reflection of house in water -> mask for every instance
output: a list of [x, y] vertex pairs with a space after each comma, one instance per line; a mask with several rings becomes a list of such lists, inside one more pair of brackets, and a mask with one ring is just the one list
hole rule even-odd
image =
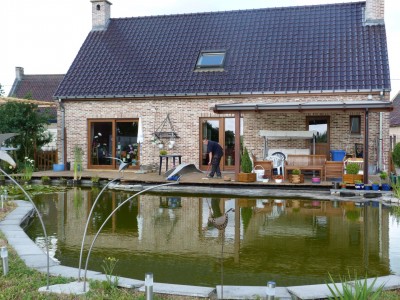
[[[303, 269], [312, 265], [321, 275], [326, 275], [326, 265], [330, 262], [339, 260], [339, 264], [347, 268], [367, 271], [372, 274], [389, 273], [389, 240], [388, 229], [389, 211], [380, 207], [374, 210], [370, 205], [358, 206], [353, 202], [310, 201], [294, 199], [224, 199], [189, 197], [161, 197], [157, 195], [142, 195], [126, 204], [120, 210], [109, 222], [96, 241], [95, 248], [142, 253], [173, 255], [201, 258], [208, 257], [219, 258], [221, 251], [221, 233], [216, 229], [207, 226], [210, 209], [216, 210], [218, 206], [222, 214], [230, 208], [235, 208], [235, 212], [230, 213], [224, 241], [224, 257], [234, 265], [240, 263], [240, 267], [272, 272], [300, 276]], [[58, 200], [42, 202], [41, 206], [49, 212], [46, 223], [53, 218], [57, 219], [58, 239], [65, 247], [79, 249], [86, 219], [96, 195], [94, 191], [83, 190], [81, 194], [82, 199], [77, 199], [78, 189], [71, 189], [64, 195], [60, 193]], [[131, 195], [131, 194], [107, 191], [99, 202], [89, 226], [88, 242], [90, 241], [112, 209]], [[343, 270], [332, 269], [333, 274]], [[254, 261], [258, 264], [255, 268]]]

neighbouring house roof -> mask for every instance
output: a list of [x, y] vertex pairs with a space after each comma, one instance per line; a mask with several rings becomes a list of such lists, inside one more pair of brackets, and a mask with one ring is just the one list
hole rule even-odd
[[[263, 94], [343, 92], [390, 91], [389, 71], [385, 25], [365, 26], [363, 14], [365, 2], [348, 3], [204, 13], [111, 19], [106, 30], [90, 32], [54, 96], [62, 99], [141, 97], [166, 96]], [[195, 66], [200, 53], [207, 50], [216, 51], [226, 51], [224, 67], [208, 71], [196, 70]]]
[[[9, 94], [10, 97], [14, 97], [22, 99], [27, 98], [34, 100], [38, 100], [44, 102], [54, 102], [53, 96], [59, 85], [65, 75], [61, 74], [28, 75], [23, 74], [23, 70], [19, 78], [16, 78], [10, 91]], [[57, 109], [55, 105], [50, 105], [47, 110], [50, 114], [50, 118], [55, 121], [57, 118]]]
[[393, 100], [393, 111], [391, 111], [390, 116], [390, 127], [396, 127], [400, 126], [400, 91], [399, 91], [396, 96]]

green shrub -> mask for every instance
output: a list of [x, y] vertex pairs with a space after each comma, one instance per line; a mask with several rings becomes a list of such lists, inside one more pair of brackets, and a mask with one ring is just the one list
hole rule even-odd
[[295, 169], [292, 171], [292, 175], [300, 175], [301, 174], [301, 170], [299, 169]]
[[379, 175], [381, 180], [385, 180], [389, 177], [388, 176], [387, 172], [383, 171], [381, 171]]
[[91, 177], [91, 182], [94, 183], [99, 183], [100, 179], [100, 177], [96, 175]]
[[358, 164], [356, 163], [350, 163], [348, 164], [347, 164], [346, 168], [346, 172], [347, 174], [351, 174], [355, 175], [359, 173], [360, 168]]
[[50, 181], [50, 177], [48, 176], [42, 176], [41, 179], [42, 184], [47, 183]]
[[397, 143], [394, 148], [392, 153], [392, 157], [393, 163], [394, 163], [396, 167], [400, 167], [400, 143]]
[[244, 173], [251, 173], [252, 171], [252, 163], [247, 149], [245, 146], [244, 151], [241, 157], [241, 171]]

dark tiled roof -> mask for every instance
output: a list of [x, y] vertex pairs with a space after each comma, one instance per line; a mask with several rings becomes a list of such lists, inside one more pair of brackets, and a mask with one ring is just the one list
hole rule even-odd
[[393, 100], [393, 109], [390, 114], [390, 127], [396, 127], [400, 126], [400, 90]]
[[[390, 90], [385, 25], [363, 26], [363, 10], [366, 2], [350, 3], [208, 13], [117, 19], [111, 19], [106, 31], [91, 31], [56, 93], [60, 97], [109, 97], [174, 94], [256, 93], [328, 91]], [[226, 50], [225, 70], [221, 72], [193, 72], [200, 50]]]
[[[53, 74], [48, 75], [23, 75], [21, 80], [16, 79], [13, 86], [9, 96], [24, 99], [28, 97], [31, 99], [50, 102], [54, 102], [53, 97], [54, 94], [65, 75]], [[55, 107], [46, 109], [51, 114], [50, 118], [56, 121], [57, 112], [57, 108]]]

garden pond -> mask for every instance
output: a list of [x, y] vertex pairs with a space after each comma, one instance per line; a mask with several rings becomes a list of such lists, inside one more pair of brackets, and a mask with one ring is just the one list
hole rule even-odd
[[[153, 272], [155, 282], [204, 286], [213, 286], [221, 284], [221, 272], [223, 272], [223, 285], [263, 285], [271, 279], [279, 286], [288, 286], [324, 283], [329, 281], [329, 273], [334, 277], [352, 274], [371, 277], [392, 274], [400, 275], [400, 218], [399, 207], [388, 207], [374, 200], [363, 203], [340, 201], [323, 201], [272, 197], [254, 198], [238, 198], [203, 195], [179, 195], [148, 193], [132, 198], [113, 215], [103, 228], [94, 245], [90, 258], [88, 269], [103, 272], [104, 260], [110, 257], [118, 259], [113, 275], [143, 280], [146, 272]], [[74, 187], [64, 192], [36, 195], [34, 201], [43, 217], [49, 239], [50, 255], [65, 266], [78, 267], [81, 243], [87, 218], [100, 189]], [[84, 253], [85, 258], [90, 244], [100, 227], [114, 209], [134, 193], [132, 192], [106, 190], [94, 208], [89, 224]], [[44, 248], [44, 234], [38, 218], [33, 218], [25, 231], [40, 247]], [[218, 216], [232, 208], [228, 213], [228, 223], [225, 231], [218, 230], [208, 222], [209, 215]]]

